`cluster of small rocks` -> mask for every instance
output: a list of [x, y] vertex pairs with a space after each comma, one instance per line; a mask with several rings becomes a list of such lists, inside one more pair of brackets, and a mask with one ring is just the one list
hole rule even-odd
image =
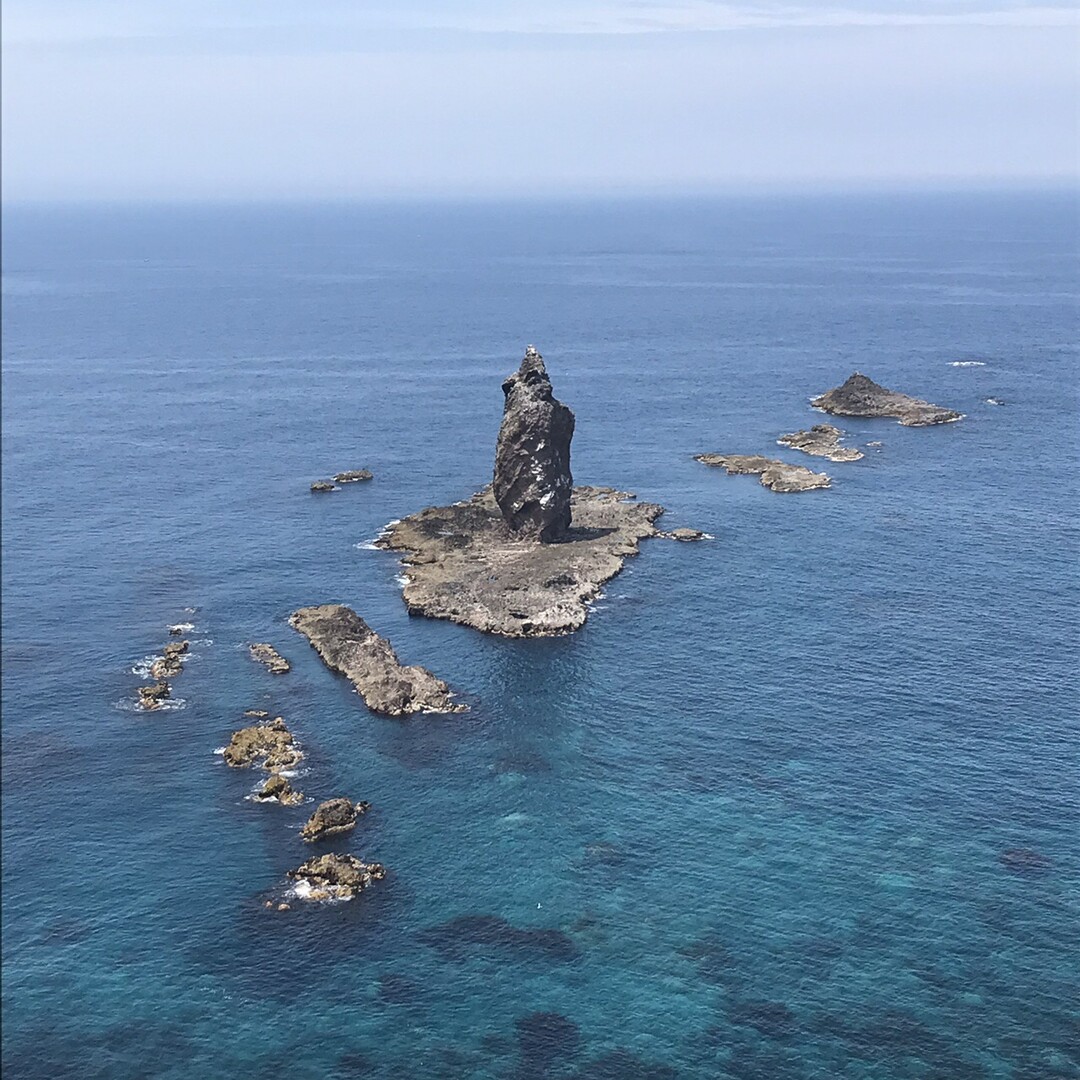
[[334, 475], [332, 481], [322, 479], [311, 482], [310, 491], [316, 493], [336, 491], [340, 485], [369, 481], [373, 479], [373, 473], [367, 469], [341, 471]]
[[262, 664], [273, 674], [280, 674], [287, 673], [290, 669], [291, 665], [276, 649], [272, 644], [259, 642], [251, 644], [248, 649], [252, 659]]
[[[864, 418], [895, 417], [903, 426], [925, 426], [954, 422], [962, 418], [961, 414], [883, 387], [859, 372], [855, 372], [841, 385], [813, 399], [811, 405], [827, 413]], [[794, 493], [831, 487], [831, 479], [827, 474], [815, 472], [805, 467], [758, 455], [710, 453], [696, 455], [695, 460], [707, 465], [724, 468], [728, 474], [758, 474], [762, 485], [777, 493]], [[828, 423], [781, 436], [776, 442], [781, 445], [836, 462], [856, 461], [865, 457], [860, 450], [841, 445], [842, 430]], [[873, 442], [866, 445], [877, 447], [882, 444]]]
[[[188, 640], [167, 642], [162, 648], [161, 655], [156, 657], [149, 666], [148, 673], [153, 682], [138, 688], [138, 707], [144, 711], [155, 711], [161, 709], [166, 701], [171, 698], [172, 688], [170, 680], [181, 674], [183, 669], [182, 657], [189, 653], [190, 644]], [[191, 624], [186, 623], [168, 627], [171, 636], [177, 636], [194, 628]]]

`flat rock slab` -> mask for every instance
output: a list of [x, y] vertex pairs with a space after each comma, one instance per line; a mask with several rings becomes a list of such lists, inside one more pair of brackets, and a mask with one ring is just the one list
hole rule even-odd
[[376, 543], [381, 548], [409, 553], [403, 562], [407, 570], [403, 597], [411, 613], [453, 621], [489, 633], [512, 637], [551, 636], [573, 632], [586, 622], [588, 603], [597, 597], [603, 584], [619, 573], [627, 557], [637, 554], [640, 540], [658, 535], [654, 522], [663, 512], [663, 506], [636, 502], [631, 494], [607, 487], [579, 486], [571, 494], [572, 526], [559, 542], [543, 543], [511, 534], [489, 488], [448, 507], [431, 507], [391, 525]]
[[962, 420], [962, 414], [883, 387], [859, 372], [855, 372], [841, 385], [813, 399], [811, 405], [831, 414], [867, 418], [896, 417], [903, 426], [926, 426]]
[[835, 462], [842, 462], [860, 460], [865, 456], [856, 448], [843, 446], [839, 443], [844, 432], [830, 424], [818, 424], [809, 429], [781, 436], [777, 441], [779, 445], [787, 446], [814, 456], [821, 456]]
[[304, 635], [326, 664], [349, 679], [370, 709], [383, 715], [400, 716], [421, 712], [433, 713], [463, 712], [468, 706], [453, 703], [449, 686], [423, 667], [401, 665], [388, 641], [376, 634], [356, 612], [344, 605], [329, 604], [299, 609], [290, 618], [290, 625]]
[[826, 474], [814, 472], [804, 466], [794, 465], [775, 459], [770, 459], [760, 455], [738, 455], [709, 453], [695, 456], [695, 460], [710, 466], [724, 468], [729, 475], [759, 475], [761, 484], [774, 492], [783, 493], [794, 493], [831, 487], [831, 480]]

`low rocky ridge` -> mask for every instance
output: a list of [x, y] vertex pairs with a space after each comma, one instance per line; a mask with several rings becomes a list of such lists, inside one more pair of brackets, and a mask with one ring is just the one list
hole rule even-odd
[[857, 448], [840, 446], [840, 440], [843, 434], [841, 430], [830, 424], [818, 424], [807, 430], [796, 432], [782, 436], [778, 439], [778, 444], [790, 447], [814, 456], [821, 456], [835, 462], [842, 462], [860, 460], [865, 456]]
[[682, 542], [696, 542], [714, 538], [709, 534], [702, 531], [684, 527], [680, 527], [670, 531], [657, 533], [657, 535], [664, 538]]
[[361, 801], [353, 802], [347, 798], [334, 798], [320, 804], [302, 828], [301, 835], [305, 841], [312, 842], [327, 836], [351, 830], [359, 817], [370, 809], [370, 803]]
[[833, 414], [857, 417], [896, 417], [903, 426], [924, 426], [957, 421], [962, 418], [962, 414], [883, 387], [861, 373], [855, 372], [839, 387], [832, 389], [812, 400], [812, 406]]
[[318, 480], [311, 483], [310, 490], [313, 493], [330, 492], [338, 490], [334, 483], [324, 480]]
[[664, 512], [660, 505], [635, 502], [632, 494], [605, 487], [582, 486], [573, 489], [571, 503], [573, 525], [558, 543], [541, 543], [510, 531], [489, 488], [448, 507], [431, 507], [391, 525], [376, 542], [380, 548], [408, 553], [402, 564], [407, 568], [403, 597], [411, 613], [446, 619], [489, 633], [513, 637], [550, 636], [577, 630], [587, 619], [587, 604], [598, 596], [602, 585], [619, 573], [627, 557], [637, 554], [640, 540], [659, 535], [653, 522]]
[[293, 768], [302, 760], [304, 755], [282, 717], [278, 716], [266, 723], [243, 728], [233, 733], [229, 743], [223, 751], [224, 761], [231, 767], [247, 767], [259, 762], [267, 770], [275, 772]]
[[288, 877], [296, 881], [296, 893], [300, 898], [310, 900], [352, 899], [375, 881], [385, 877], [385, 868], [379, 863], [365, 863], [350, 854], [327, 854], [309, 859], [296, 869], [288, 872]]
[[291, 669], [288, 661], [278, 653], [274, 646], [268, 643], [255, 643], [250, 645], [249, 650], [251, 658], [267, 667], [271, 673], [276, 674], [286, 673]]
[[831, 480], [826, 474], [816, 473], [805, 467], [758, 455], [736, 455], [709, 453], [695, 456], [695, 460], [710, 466], [724, 468], [729, 475], [741, 475], [756, 474], [760, 476], [760, 483], [776, 493], [794, 493], [831, 487]]
[[355, 611], [341, 604], [327, 604], [300, 609], [290, 617], [289, 624], [306, 637], [328, 667], [346, 676], [353, 684], [369, 708], [385, 715], [400, 716], [421, 712], [463, 712], [468, 706], [453, 703], [449, 686], [423, 667], [402, 665], [388, 642], [373, 631]]
[[373, 474], [370, 470], [364, 469], [357, 470], [349, 470], [337, 473], [333, 478], [334, 482], [341, 484], [353, 483], [373, 480]]

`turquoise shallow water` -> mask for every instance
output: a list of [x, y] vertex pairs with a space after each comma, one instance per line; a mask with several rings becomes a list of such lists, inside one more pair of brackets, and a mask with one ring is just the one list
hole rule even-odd
[[[5, 1076], [136, 1078], [283, 1074], [304, 1077], [912, 1078], [1030, 1080], [1080, 1076], [1080, 791], [1076, 212], [1062, 195], [611, 204], [5, 210], [4, 227], [3, 518], [3, 1051]], [[469, 494], [489, 477], [504, 377], [529, 341], [544, 353], [559, 396], [576, 410], [575, 479], [624, 487], [668, 507], [665, 523], [707, 529], [710, 544], [646, 543], [574, 637], [513, 643], [405, 614], [394, 556], [362, 547], [390, 518]], [[214, 753], [250, 706], [279, 710], [307, 747], [305, 793], [368, 798], [375, 808], [338, 847], [387, 864], [389, 878], [352, 904], [267, 911], [307, 849], [295, 834], [307, 812], [246, 802], [256, 776], [226, 769]], [[858, 464], [827, 464], [834, 489], [785, 498], [691, 461], [699, 451], [764, 452], [814, 465], [774, 439], [820, 418], [806, 401], [855, 370], [966, 413], [962, 423], [920, 430], [877, 421], [843, 421], [854, 443], [883, 442]], [[462, 717], [375, 718], [285, 623], [297, 605], [348, 602], [412, 661], [447, 677], [472, 706]], [[194, 606], [193, 656], [174, 687], [184, 707], [151, 717], [130, 710], [136, 664]], [[366, 464], [378, 479], [322, 498], [307, 493], [311, 479]], [[272, 640], [294, 664], [276, 679], [246, 658], [249, 640]]]

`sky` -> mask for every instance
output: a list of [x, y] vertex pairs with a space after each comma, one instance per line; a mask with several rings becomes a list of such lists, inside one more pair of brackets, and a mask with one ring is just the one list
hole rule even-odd
[[1068, 0], [536, 0], [3, 0], [3, 195], [6, 200], [244, 199], [660, 193], [1074, 184], [1080, 174], [1080, 12]]

